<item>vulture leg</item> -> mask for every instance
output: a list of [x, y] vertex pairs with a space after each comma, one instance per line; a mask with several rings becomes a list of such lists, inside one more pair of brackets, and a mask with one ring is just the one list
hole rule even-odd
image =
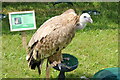
[[46, 71], [48, 66], [49, 66], [48, 62], [48, 58], [47, 60], [46, 69]]
[[62, 55], [61, 51], [57, 51], [55, 54], [49, 57], [48, 56], [48, 61], [52, 63], [55, 61], [57, 62], [61, 62], [63, 59], [62, 60]]
[[49, 80], [50, 78], [50, 68], [54, 67], [61, 62], [58, 62], [54, 61], [53, 63], [46, 67], [46, 80]]
[[[46, 79], [49, 80], [50, 76], [50, 68], [54, 67], [58, 64], [60, 64], [62, 60], [62, 56], [61, 51], [58, 51], [58, 52], [48, 58], [47, 62], [46, 73]], [[50, 66], [49, 64], [48, 66], [48, 62], [51, 62]]]
[[48, 67], [49, 69], [48, 65], [49, 67], [48, 60], [47, 58], [46, 70], [46, 80], [50, 80], [48, 79], [50, 75], [49, 76], [49, 71]]

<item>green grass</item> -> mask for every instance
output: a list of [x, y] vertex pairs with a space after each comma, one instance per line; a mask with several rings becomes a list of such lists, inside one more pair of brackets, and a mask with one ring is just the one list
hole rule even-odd
[[[51, 3], [3, 3], [3, 13], [7, 14], [8, 12], [15, 11], [32, 10], [34, 9], [36, 13], [36, 19], [37, 27], [38, 27], [46, 20], [56, 15], [60, 14], [66, 10], [70, 8], [76, 9], [77, 14], [81, 10], [92, 9], [92, 10], [96, 9], [100, 11], [101, 15], [96, 16], [92, 16], [94, 23], [92, 24], [88, 24], [86, 28], [82, 30], [76, 32], [76, 35], [72, 41], [63, 51], [63, 53], [68, 53], [78, 58], [79, 64], [77, 69], [71, 72], [66, 73], [66, 77], [68, 78], [72, 78], [76, 77], [80, 78], [82, 76], [92, 77], [96, 72], [104, 68], [113, 67], [117, 67], [118, 65], [118, 22], [117, 15], [118, 17], [117, 9], [118, 3], [74, 3], [74, 7], [71, 6], [63, 3], [62, 4], [58, 4], [55, 8], [53, 8]], [[44, 78], [45, 76], [45, 70], [46, 60], [43, 66], [42, 72], [41, 76], [38, 75], [37, 70], [30, 70], [27, 65], [27, 61], [25, 60], [26, 54], [25, 50], [22, 46], [21, 37], [21, 33], [19, 32], [10, 32], [9, 30], [9, 26], [8, 17], [5, 19], [3, 19], [2, 26], [2, 77], [5, 78]], [[26, 31], [27, 33], [27, 41], [28, 43], [33, 34], [36, 30], [31, 30], [33, 31]], [[56, 78], [59, 73], [59, 72], [53, 69], [51, 69], [51, 78]]]

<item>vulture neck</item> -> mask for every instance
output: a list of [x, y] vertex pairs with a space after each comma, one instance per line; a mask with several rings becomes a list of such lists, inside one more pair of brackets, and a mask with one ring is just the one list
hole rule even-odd
[[81, 29], [84, 29], [86, 25], [86, 23], [84, 23], [80, 22]]
[[86, 25], [86, 23], [82, 22], [78, 22], [78, 24], [76, 26], [76, 30], [80, 29], [84, 29]]

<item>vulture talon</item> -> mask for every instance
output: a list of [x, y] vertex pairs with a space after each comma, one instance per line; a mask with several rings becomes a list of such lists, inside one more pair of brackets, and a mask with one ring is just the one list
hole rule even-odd
[[64, 64], [61, 63], [59, 64], [58, 65], [59, 70], [61, 70], [62, 69], [62, 65]]
[[60, 70], [63, 68], [61, 67], [67, 67], [65, 68], [72, 69], [70, 67], [62, 63], [58, 64], [59, 71]]
[[63, 58], [63, 60], [65, 60], [69, 61], [71, 59], [69, 58]]

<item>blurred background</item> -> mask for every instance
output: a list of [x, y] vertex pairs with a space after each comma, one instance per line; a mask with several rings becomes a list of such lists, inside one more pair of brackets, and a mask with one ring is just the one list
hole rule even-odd
[[[1, 76], [4, 78], [44, 78], [45, 76], [45, 63], [44, 63], [41, 76], [38, 75], [37, 70], [33, 71], [28, 68], [27, 61], [25, 60], [26, 54], [26, 52], [24, 48], [22, 48], [21, 32], [10, 32], [10, 28], [8, 16], [9, 12], [28, 11], [34, 10], [35, 11], [36, 25], [38, 29], [46, 20], [47, 20], [54, 16], [62, 14], [65, 11], [69, 9], [74, 9], [79, 16], [80, 13], [81, 15], [84, 10], [89, 10], [98, 11], [101, 13], [97, 15], [92, 14], [91, 16], [93, 20], [93, 24], [88, 24], [85, 29], [77, 31], [76, 35], [72, 42], [69, 44], [67, 48], [63, 50], [63, 53], [68, 53], [77, 57], [79, 61], [79, 65], [77, 69], [71, 72], [67, 73], [66, 72], [66, 77], [69, 78], [79, 78], [82, 76], [91, 77], [98, 71], [105, 68], [113, 67], [117, 67], [118, 65], [118, 7], [119, 3], [115, 2], [79, 2], [65, 3], [61, 3], [57, 4], [50, 2], [40, 3], [42, 2], [3, 2], [2, 5], [2, 11], [0, 14], [4, 14], [5, 16], [0, 22], [1, 24], [2, 22], [2, 72]], [[27, 44], [34, 33], [37, 29], [35, 30], [26, 31], [27, 35]], [[51, 69], [51, 78], [56, 78], [59, 72], [53, 69]]]

